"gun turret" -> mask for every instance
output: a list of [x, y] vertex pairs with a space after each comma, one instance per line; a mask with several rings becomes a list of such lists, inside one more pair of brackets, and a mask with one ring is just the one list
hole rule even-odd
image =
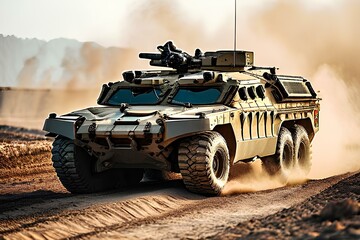
[[170, 40], [162, 46], [158, 46], [157, 48], [160, 53], [140, 53], [138, 57], [145, 59], [150, 59], [150, 65], [155, 66], [166, 67], [170, 67], [176, 69], [180, 73], [185, 73], [192, 69], [196, 69], [224, 71], [240, 71], [244, 69], [244, 67], [253, 67], [254, 56], [253, 52], [245, 51], [222, 51], [210, 52], [202, 53], [200, 49], [196, 49], [194, 57], [185, 52], [181, 50], [176, 48], [174, 44]]
[[[158, 46], [157, 48], [161, 54], [153, 53], [140, 53], [138, 57], [145, 59], [150, 59], [150, 65], [154, 66], [169, 67], [176, 69], [178, 72], [182, 73], [186, 72], [190, 69], [194, 69], [199, 68], [200, 70], [201, 64], [201, 59], [192, 56], [185, 52], [181, 50], [176, 48], [174, 44], [170, 41], [169, 41], [163, 45], [165, 46]], [[200, 57], [202, 52], [197, 48], [196, 55]]]

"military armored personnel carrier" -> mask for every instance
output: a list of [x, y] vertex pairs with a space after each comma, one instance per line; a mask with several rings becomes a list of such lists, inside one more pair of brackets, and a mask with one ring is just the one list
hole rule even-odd
[[89, 193], [131, 184], [139, 183], [143, 177], [144, 169], [153, 169], [181, 173], [184, 184], [188, 190], [205, 195], [218, 195], [228, 180], [231, 167], [239, 161], [248, 162], [261, 159], [264, 168], [269, 174], [281, 176], [285, 181], [294, 169], [308, 173], [311, 165], [311, 142], [319, 128], [319, 99], [310, 82], [302, 77], [278, 75], [274, 67], [254, 67], [254, 53], [247, 51], [219, 51], [202, 53], [198, 48], [193, 56], [176, 48], [172, 42], [168, 42], [163, 46], [158, 47], [159, 53], [140, 53], [140, 58], [149, 59], [152, 66], [167, 67], [157, 70], [124, 72], [122, 81], [104, 84], [97, 102], [100, 106], [92, 107], [59, 116], [53, 113], [46, 120], [43, 129], [49, 132], [49, 136], [56, 137], [53, 144], [52, 155], [53, 165], [61, 182], [72, 193]]

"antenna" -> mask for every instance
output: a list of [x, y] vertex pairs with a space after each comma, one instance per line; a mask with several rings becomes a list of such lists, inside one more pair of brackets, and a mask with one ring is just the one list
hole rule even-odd
[[236, 63], [236, 50], [237, 34], [237, 0], [235, 0], [235, 7], [234, 22], [234, 62], [233, 60], [234, 65], [233, 65], [235, 69]]

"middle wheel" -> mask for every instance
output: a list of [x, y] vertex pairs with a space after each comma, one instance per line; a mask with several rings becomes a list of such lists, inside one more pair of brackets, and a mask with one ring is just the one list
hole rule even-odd
[[286, 183], [290, 175], [293, 170], [295, 165], [294, 156], [294, 145], [292, 136], [290, 131], [286, 127], [281, 127], [278, 138], [275, 155], [269, 156], [262, 158], [263, 167], [266, 172], [270, 175], [276, 175], [281, 176], [282, 180]]
[[230, 162], [229, 151], [225, 139], [217, 132], [206, 132], [185, 139], [180, 143], [178, 153], [178, 159], [180, 171], [185, 185], [188, 190], [198, 193], [212, 195], [218, 195], [227, 182], [229, 177], [230, 167]]

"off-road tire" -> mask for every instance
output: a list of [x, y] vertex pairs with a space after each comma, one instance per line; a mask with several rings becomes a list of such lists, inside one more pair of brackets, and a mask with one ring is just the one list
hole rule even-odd
[[294, 152], [295, 162], [298, 168], [302, 171], [304, 175], [308, 174], [311, 168], [312, 162], [311, 164], [312, 154], [311, 144], [306, 130], [303, 126], [299, 125], [296, 124], [293, 129], [292, 134], [293, 132]]
[[230, 169], [230, 162], [229, 153], [225, 139], [217, 132], [207, 132], [184, 139], [179, 145], [178, 152], [178, 159], [180, 171], [185, 185], [188, 190], [192, 192], [208, 195], [216, 195], [220, 194], [222, 189], [228, 180]]
[[276, 151], [274, 155], [262, 158], [262, 164], [263, 168], [268, 174], [273, 176], [276, 175], [281, 175], [284, 181], [287, 181], [289, 175], [294, 168], [295, 164], [294, 157], [294, 145], [292, 135], [290, 131], [286, 127], [281, 127], [278, 137], [277, 145], [276, 147]]
[[93, 166], [95, 159], [88, 154], [84, 149], [74, 144], [74, 141], [63, 137], [59, 137], [54, 140], [52, 151], [52, 161], [58, 177], [66, 189], [72, 193], [91, 193], [108, 190], [132, 184], [140, 183], [144, 171], [141, 169], [112, 169], [99, 173], [93, 172]]

